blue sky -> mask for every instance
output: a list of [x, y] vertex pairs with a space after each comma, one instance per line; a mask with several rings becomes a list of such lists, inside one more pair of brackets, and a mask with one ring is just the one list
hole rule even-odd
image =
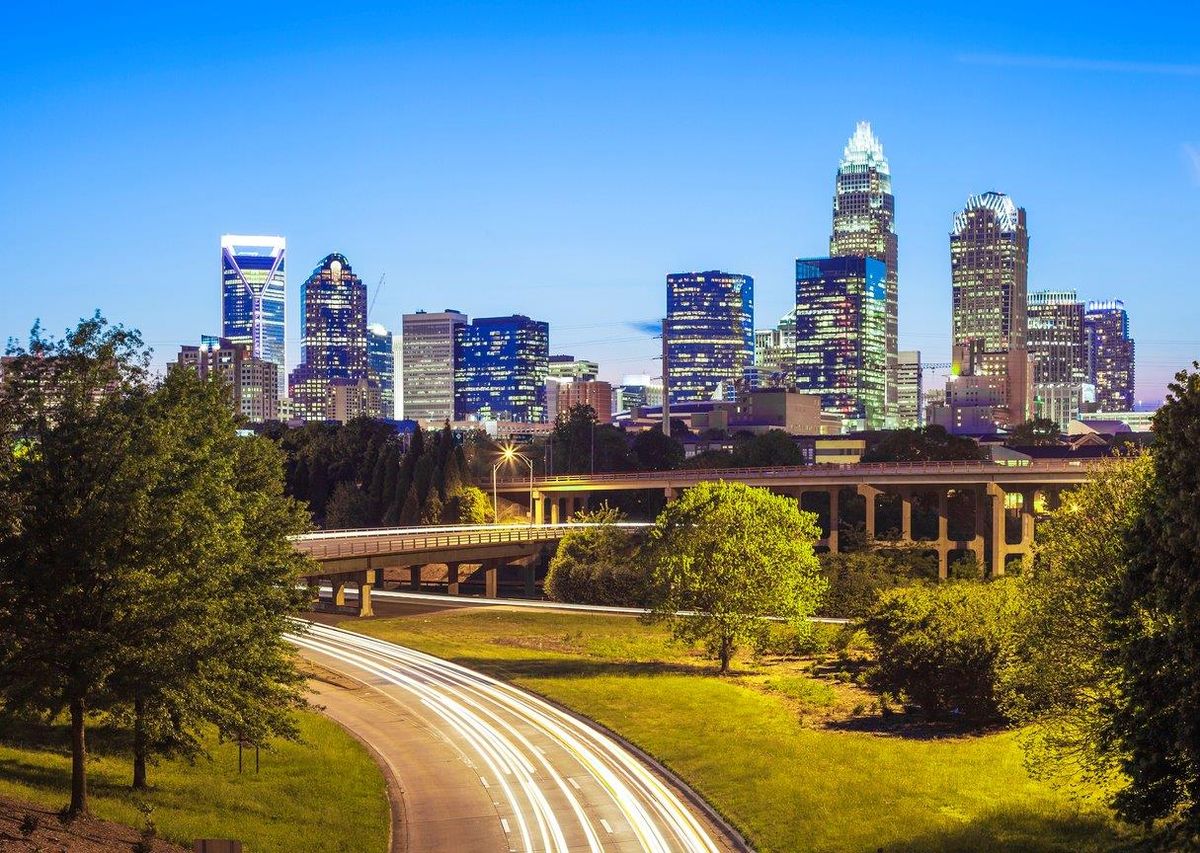
[[525, 3], [311, 4], [297, 0], [282, 4], [210, 3], [192, 10], [35, 3], [4, 13], [11, 42], [0, 61], [0, 245], [11, 264], [0, 280], [0, 336], [24, 336], [35, 318], [58, 331], [94, 309], [141, 330], [162, 359], [220, 325], [218, 242], [220, 233], [280, 233], [289, 239], [289, 339], [298, 349], [298, 285], [325, 254], [340, 250], [372, 287], [387, 273], [371, 319], [394, 328], [405, 311], [453, 307], [477, 316], [520, 312], [551, 322], [552, 349], [600, 360], [605, 379], [655, 369], [656, 343], [633, 325], [662, 315], [667, 272], [717, 268], [754, 275], [757, 326], [771, 326], [793, 301], [793, 258], [826, 252], [836, 161], [857, 120], [870, 119], [892, 163], [900, 235], [900, 346], [921, 349], [932, 362], [949, 357], [949, 220], [970, 193], [993, 189], [1009, 193], [1029, 212], [1032, 289], [1075, 288], [1083, 298], [1124, 298], [1138, 345], [1138, 396], [1156, 400], [1172, 372], [1200, 355], [1200, 278], [1192, 252], [1200, 238], [1200, 13], [1185, 4], [1108, 8], [1103, 4], [924, 4], [917, 14], [906, 4]]

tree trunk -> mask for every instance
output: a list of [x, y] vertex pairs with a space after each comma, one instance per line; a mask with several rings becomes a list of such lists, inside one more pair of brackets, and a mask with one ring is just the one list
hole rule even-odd
[[68, 812], [73, 815], [86, 815], [88, 811], [86, 768], [86, 746], [84, 712], [85, 704], [81, 697], [70, 700], [72, 767], [71, 800]]
[[727, 636], [722, 636], [720, 640], [719, 652], [720, 664], [720, 674], [725, 674], [728, 672], [731, 655], [732, 640]]
[[134, 702], [133, 751], [133, 777], [132, 788], [139, 790], [147, 789], [146, 766], [147, 740], [144, 701], [140, 694]]

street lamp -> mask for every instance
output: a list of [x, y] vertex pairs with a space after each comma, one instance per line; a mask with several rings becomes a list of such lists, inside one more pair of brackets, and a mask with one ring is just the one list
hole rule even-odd
[[519, 460], [525, 463], [529, 469], [529, 517], [531, 524], [533, 519], [533, 487], [534, 467], [532, 461], [526, 457], [516, 452], [516, 447], [510, 444], [502, 447], [501, 456], [494, 465], [492, 471], [493, 499], [493, 523], [499, 523], [498, 508], [497, 470], [502, 464], [511, 463], [515, 460]]

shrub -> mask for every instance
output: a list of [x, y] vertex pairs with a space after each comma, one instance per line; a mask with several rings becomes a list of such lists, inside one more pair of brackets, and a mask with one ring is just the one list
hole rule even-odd
[[864, 616], [874, 604], [879, 593], [884, 590], [906, 585], [915, 580], [937, 578], [937, 563], [922, 553], [902, 552], [858, 551], [847, 553], [829, 553], [820, 555], [822, 570], [829, 587], [819, 611], [819, 615], [840, 618], [855, 618]]
[[884, 591], [863, 622], [879, 653], [877, 665], [871, 674], [871, 684], [885, 692], [904, 696], [932, 720], [955, 714], [975, 722], [1003, 718], [998, 701], [997, 683], [1019, 608], [1019, 580], [1009, 578], [986, 583], [963, 582], [937, 585], [918, 585]]
[[648, 586], [647, 574], [637, 557], [641, 538], [635, 531], [614, 525], [623, 517], [618, 511], [605, 507], [597, 511], [580, 513], [575, 521], [599, 525], [569, 531], [563, 536], [550, 563], [544, 584], [546, 596], [555, 601], [614, 606], [641, 606], [646, 602]]

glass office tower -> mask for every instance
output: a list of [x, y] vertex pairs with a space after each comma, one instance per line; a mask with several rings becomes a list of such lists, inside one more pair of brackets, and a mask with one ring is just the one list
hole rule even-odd
[[222, 317], [222, 337], [236, 344], [249, 344], [252, 357], [277, 364], [280, 396], [285, 393], [286, 371], [286, 239], [278, 236], [222, 235], [221, 241]]
[[887, 316], [886, 263], [874, 258], [837, 257], [796, 260], [795, 390], [821, 396], [821, 409], [840, 414], [850, 429], [878, 429], [884, 426], [886, 394], [886, 354]]
[[1041, 291], [1028, 294], [1027, 343], [1033, 371], [1033, 404], [1035, 417], [1053, 420], [1065, 431], [1071, 420], [1077, 417], [1084, 402], [1091, 394], [1087, 376], [1084, 322], [1084, 305], [1073, 291]]
[[504, 317], [478, 318], [471, 323], [455, 326], [454, 387], [456, 420], [479, 419], [521, 422], [543, 422], [547, 418], [545, 381], [548, 374], [548, 324], [522, 315]]
[[300, 365], [292, 372], [289, 385], [295, 415], [304, 420], [320, 421], [330, 417], [330, 382], [334, 379], [368, 380], [367, 329], [367, 288], [342, 254], [329, 254], [301, 286], [301, 308], [303, 331]]
[[737, 387], [749, 381], [754, 371], [753, 281], [751, 276], [715, 271], [672, 274], [667, 276], [667, 361], [668, 387], [671, 403], [699, 402], [715, 399], [735, 400]]
[[393, 342], [393, 334], [381, 324], [375, 323], [367, 325], [367, 349], [369, 376], [378, 386], [380, 399], [379, 417], [397, 420], [395, 390], [395, 356]]
[[891, 415], [897, 404], [898, 356], [898, 241], [894, 226], [894, 199], [889, 164], [880, 141], [874, 136], [869, 122], [859, 122], [854, 133], [845, 146], [836, 177], [830, 256], [872, 257], [884, 262], [887, 268], [885, 285], [887, 294], [886, 329], [887, 410]]
[[1124, 412], [1133, 410], [1135, 389], [1135, 344], [1129, 333], [1129, 320], [1123, 302], [1116, 300], [1087, 302], [1084, 319], [1086, 332], [1087, 366], [1092, 383], [1096, 386], [1096, 407], [1101, 412]]

